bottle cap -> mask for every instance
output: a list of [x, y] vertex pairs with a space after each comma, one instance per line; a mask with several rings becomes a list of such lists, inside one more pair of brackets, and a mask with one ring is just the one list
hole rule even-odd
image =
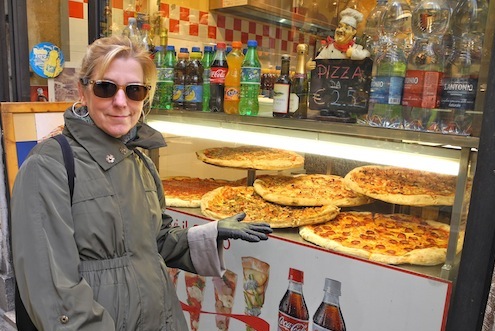
[[145, 22], [142, 26], [142, 29], [145, 30], [150, 30], [150, 24], [146, 23]]
[[325, 279], [324, 291], [327, 292], [328, 292], [337, 296], [340, 296], [341, 294], [341, 282], [339, 281], [328, 278]]
[[204, 52], [207, 53], [205, 52], [210, 52], [214, 49], [213, 48], [212, 46], [204, 46]]
[[167, 45], [166, 50], [169, 51], [174, 51], [175, 53], [175, 47], [172, 45]]
[[201, 52], [200, 47], [192, 47], [191, 52]]
[[188, 48], [186, 48], [182, 47], [181, 49], [180, 47], [180, 53], [189, 53], [189, 52]]
[[[159, 46], [155, 46], [155, 50], [156, 52], [160, 52], [163, 51], [163, 46], [157, 45]], [[167, 48], [168, 50], [168, 45]]]
[[285, 60], [289, 59], [290, 61], [290, 55], [288, 54], [283, 54], [281, 57], [282, 60]]
[[224, 42], [218, 42], [217, 45], [217, 49], [225, 49], [226, 47], [226, 43]]
[[129, 17], [128, 20], [129, 25], [131, 23], [136, 23], [136, 21], [137, 23], [136, 18], [132, 17]]
[[242, 42], [238, 41], [233, 41], [232, 43], [232, 47], [235, 48], [242, 48]]
[[249, 47], [257, 47], [258, 44], [256, 40], [248, 40], [247, 45]]
[[303, 283], [304, 281], [304, 272], [300, 270], [292, 268], [290, 268], [289, 271], [289, 277], [288, 279], [299, 283]]

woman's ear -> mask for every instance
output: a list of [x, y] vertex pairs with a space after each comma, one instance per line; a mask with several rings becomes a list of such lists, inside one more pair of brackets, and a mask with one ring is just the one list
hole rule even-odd
[[79, 101], [81, 102], [82, 106], [86, 106], [86, 100], [85, 94], [86, 90], [86, 86], [83, 86], [81, 82], [78, 82], [77, 86], [78, 86]]

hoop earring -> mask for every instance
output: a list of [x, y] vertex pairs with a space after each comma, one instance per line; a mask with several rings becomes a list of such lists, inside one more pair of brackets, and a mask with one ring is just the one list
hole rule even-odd
[[72, 106], [71, 110], [76, 117], [83, 118], [87, 117], [89, 114], [89, 112], [86, 106], [77, 107], [78, 103], [79, 104], [83, 105], [81, 101], [76, 101]]

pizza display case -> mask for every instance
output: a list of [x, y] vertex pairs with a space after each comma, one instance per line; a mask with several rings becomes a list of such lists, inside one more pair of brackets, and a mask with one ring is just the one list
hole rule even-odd
[[[390, 265], [371, 264], [379, 269], [378, 273], [392, 273], [392, 278], [405, 274], [416, 276], [434, 284], [447, 284], [447, 291], [441, 295], [444, 309], [439, 329], [445, 328], [447, 310], [457, 278], [462, 252], [456, 255], [458, 239], [465, 229], [472, 179], [477, 160], [478, 137], [450, 135], [369, 127], [353, 124], [319, 122], [310, 120], [282, 119], [184, 111], [154, 111], [145, 119], [149, 125], [164, 133], [168, 146], [151, 154], [161, 173], [170, 176], [178, 175], [209, 178], [236, 179], [251, 175], [245, 170], [228, 169], [207, 164], [196, 159], [195, 152], [204, 148], [224, 146], [255, 145], [287, 149], [306, 155], [306, 159], [314, 159], [318, 165], [316, 169], [307, 161], [304, 168], [270, 173], [291, 174], [313, 171], [343, 175], [351, 168], [363, 164], [377, 164], [398, 166], [453, 175], [457, 176], [455, 201], [453, 207], [431, 208], [410, 207], [380, 203], [363, 208], [377, 208], [389, 213], [411, 213], [419, 216], [440, 218], [449, 224], [451, 230], [445, 263], [436, 266]], [[275, 229], [272, 236], [288, 245], [294, 254], [309, 254], [303, 260], [311, 260], [315, 254], [323, 256], [319, 259], [329, 259], [328, 265], [339, 268], [332, 259], [336, 255], [330, 251], [324, 251], [301, 238], [297, 228]], [[170, 208], [178, 219], [195, 217], [204, 218], [199, 208]], [[369, 266], [369, 262], [350, 256], [345, 256], [350, 268]], [[424, 330], [432, 326], [421, 325]], [[408, 300], [415, 296], [411, 293]]]

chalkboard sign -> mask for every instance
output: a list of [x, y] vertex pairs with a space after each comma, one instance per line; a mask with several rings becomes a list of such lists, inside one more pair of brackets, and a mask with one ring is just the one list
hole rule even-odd
[[371, 74], [373, 61], [369, 58], [362, 60], [338, 59], [332, 59], [316, 60], [316, 68], [311, 71], [308, 118], [312, 118], [320, 120], [327, 120], [347, 122], [354, 122], [358, 121], [366, 116], [368, 109], [368, 104], [371, 81]]

